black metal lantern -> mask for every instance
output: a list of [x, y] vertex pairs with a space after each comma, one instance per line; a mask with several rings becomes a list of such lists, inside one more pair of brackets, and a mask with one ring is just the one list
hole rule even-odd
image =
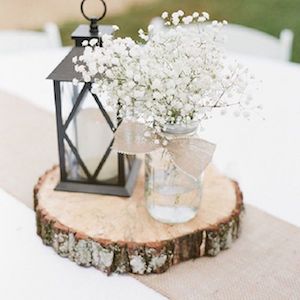
[[91, 22], [90, 26], [81, 24], [71, 36], [75, 41], [75, 46], [63, 60], [47, 78], [54, 81], [54, 86], [58, 140], [60, 171], [60, 181], [55, 190], [92, 193], [125, 196], [130, 196], [133, 191], [140, 167], [140, 162], [135, 156], [120, 154], [110, 151], [114, 140], [114, 133], [121, 121], [114, 112], [107, 111], [105, 97], [99, 99], [96, 95], [91, 93], [91, 83], [80, 82], [76, 87], [72, 82], [78, 75], [74, 70], [73, 57], [81, 55], [85, 49], [81, 46], [83, 41], [98, 38], [100, 46], [102, 45], [101, 36], [106, 33], [111, 35], [113, 31], [112, 26], [98, 26], [97, 22], [105, 16], [106, 6], [104, 1], [100, 0], [104, 6], [103, 15], [99, 18], [88, 18], [83, 11], [85, 0], [83, 0], [81, 6], [82, 14]]

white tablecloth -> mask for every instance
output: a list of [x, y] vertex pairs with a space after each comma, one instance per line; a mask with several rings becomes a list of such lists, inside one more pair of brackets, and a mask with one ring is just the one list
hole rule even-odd
[[109, 277], [93, 268], [87, 268], [79, 267], [75, 264], [67, 259], [59, 258], [52, 248], [43, 246], [40, 238], [36, 235], [35, 216], [34, 212], [24, 205], [0, 189], [0, 234], [2, 238], [0, 250], [0, 299], [7, 300], [83, 300], [87, 299], [91, 300], [126, 299], [138, 300], [142, 299], [147, 300], [164, 299], [161, 295], [143, 285], [131, 277], [114, 275]]
[[[203, 137], [218, 144], [215, 160], [220, 169], [239, 180], [245, 197], [245, 201], [289, 222], [300, 226], [300, 90], [300, 65], [244, 56], [239, 56], [240, 60], [249, 67], [256, 76], [263, 81], [260, 92], [255, 96], [262, 102], [264, 109], [262, 113], [265, 119], [254, 116], [251, 121], [226, 117], [219, 117], [207, 123], [207, 128], [203, 133]], [[161, 299], [163, 298], [128, 276], [116, 276], [108, 277], [92, 269], [82, 269], [65, 259], [59, 259], [51, 249], [44, 247], [34, 233], [34, 213], [2, 192], [0, 199], [0, 228], [4, 242], [0, 250], [0, 299], [105, 299]], [[47, 110], [54, 111], [52, 84], [45, 79], [56, 64], [65, 56], [67, 49], [57, 50], [27, 54], [23, 56], [8, 55], [0, 57], [0, 88], [25, 99]], [[11, 231], [6, 230], [11, 225]]]

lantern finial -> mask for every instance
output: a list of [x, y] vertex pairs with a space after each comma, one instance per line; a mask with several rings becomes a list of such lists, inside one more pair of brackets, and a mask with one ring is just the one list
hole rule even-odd
[[107, 11], [107, 7], [105, 1], [103, 0], [98, 0], [103, 3], [104, 10], [101, 16], [99, 17], [88, 17], [84, 11], [84, 4], [86, 1], [87, 0], [83, 0], [81, 3], [81, 12], [85, 19], [88, 19], [86, 20], [90, 21], [90, 33], [93, 34], [98, 34], [98, 21], [102, 20], [105, 16]]

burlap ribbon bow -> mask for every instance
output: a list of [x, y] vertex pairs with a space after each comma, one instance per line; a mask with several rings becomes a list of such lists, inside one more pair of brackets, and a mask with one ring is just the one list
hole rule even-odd
[[123, 121], [116, 131], [114, 136], [115, 140], [111, 149], [123, 154], [146, 154], [163, 148], [166, 149], [175, 165], [185, 173], [195, 179], [198, 179], [207, 166], [211, 161], [216, 146], [209, 142], [199, 138], [187, 137], [179, 137], [168, 139], [166, 143], [156, 143], [157, 138], [147, 137], [148, 129], [144, 124], [130, 121]]

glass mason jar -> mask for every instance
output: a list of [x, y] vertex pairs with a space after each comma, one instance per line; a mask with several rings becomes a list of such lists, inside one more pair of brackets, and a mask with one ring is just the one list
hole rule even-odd
[[[175, 165], [172, 160], [166, 149], [161, 149], [145, 155], [145, 197], [147, 210], [153, 218], [163, 223], [174, 224], [187, 222], [195, 217], [199, 208], [202, 195], [202, 190], [203, 174], [196, 180], [186, 174]], [[165, 134], [169, 139], [181, 137], [197, 137], [197, 133], [198, 123], [187, 126], [172, 125], [167, 127]], [[193, 162], [191, 157], [191, 164]]]

